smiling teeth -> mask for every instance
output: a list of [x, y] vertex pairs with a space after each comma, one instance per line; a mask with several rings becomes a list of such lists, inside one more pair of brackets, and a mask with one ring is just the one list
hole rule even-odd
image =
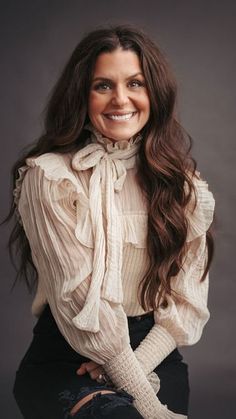
[[114, 120], [127, 120], [131, 118], [132, 117], [134, 113], [127, 113], [129, 114], [121, 115], [107, 115], [108, 118]]

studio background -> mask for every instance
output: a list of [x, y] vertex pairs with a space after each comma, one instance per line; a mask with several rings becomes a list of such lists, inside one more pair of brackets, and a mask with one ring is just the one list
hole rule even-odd
[[[190, 367], [191, 394], [189, 419], [232, 419], [236, 408], [235, 317], [236, 312], [235, 295], [235, 204], [236, 198], [235, 177], [235, 73], [236, 2], [232, 1], [196, 1], [182, 0], [142, 1], [122, 0], [118, 1], [34, 0], [0, 1], [1, 9], [0, 27], [1, 33], [1, 156], [0, 172], [1, 192], [1, 219], [7, 214], [9, 200], [10, 170], [22, 148], [39, 136], [42, 125], [40, 117], [49, 92], [73, 49], [83, 34], [98, 25], [109, 23], [132, 23], [143, 29], [158, 42], [166, 54], [177, 77], [179, 89], [179, 113], [183, 124], [194, 140], [193, 156], [198, 160], [198, 169], [208, 182], [216, 200], [217, 215], [216, 254], [210, 277], [209, 305], [211, 318], [204, 331], [201, 341], [196, 346], [181, 349]], [[30, 341], [34, 322], [30, 311], [31, 299], [24, 284], [18, 284], [11, 294], [10, 290], [15, 274], [6, 251], [6, 243], [11, 226], [3, 226], [0, 233], [1, 251], [1, 402], [0, 412], [4, 412], [4, 419], [21, 419], [20, 414], [12, 396], [12, 389], [15, 371]]]

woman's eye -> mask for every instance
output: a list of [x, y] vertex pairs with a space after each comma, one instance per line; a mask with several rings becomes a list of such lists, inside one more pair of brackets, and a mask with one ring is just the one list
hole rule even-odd
[[[96, 91], [105, 92], [110, 90], [114, 87], [113, 86], [111, 83], [107, 82], [103, 81], [105, 82], [100, 82], [94, 85], [93, 89]], [[130, 87], [135, 89], [138, 88], [142, 87], [146, 84], [142, 81], [138, 80], [131, 80], [130, 82], [129, 80], [128, 87]]]
[[143, 82], [139, 80], [133, 80], [128, 84], [131, 85], [129, 86], [134, 88], [138, 87], [142, 87], [144, 86], [144, 82]]
[[104, 83], [99, 83], [94, 86], [94, 89], [98, 91], [100, 90], [101, 91], [105, 91], [110, 89], [111, 87], [108, 83], [102, 82]]

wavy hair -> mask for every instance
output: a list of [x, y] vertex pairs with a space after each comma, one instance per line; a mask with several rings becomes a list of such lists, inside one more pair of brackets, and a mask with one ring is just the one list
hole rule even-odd
[[[26, 158], [50, 152], [65, 153], [82, 148], [87, 135], [85, 125], [89, 122], [87, 110], [88, 106], [88, 99], [95, 62], [100, 53], [113, 51], [120, 48], [133, 51], [139, 58], [145, 79], [150, 101], [150, 117], [143, 131], [143, 139], [139, 153], [138, 181], [147, 198], [148, 206], [148, 231], [147, 244], [150, 261], [149, 267], [140, 285], [139, 292], [140, 302], [144, 309], [157, 307], [160, 303], [165, 303], [165, 296], [171, 293], [171, 280], [181, 269], [186, 251], [186, 241], [188, 225], [185, 213], [185, 209], [195, 191], [192, 179], [196, 170], [196, 163], [190, 154], [191, 146], [191, 139], [181, 126], [176, 117], [176, 83], [169, 66], [162, 52], [145, 33], [131, 26], [124, 25], [101, 28], [87, 34], [76, 47], [51, 93], [44, 112], [44, 126], [43, 133], [33, 146], [16, 162], [12, 170], [12, 184], [14, 190], [19, 173], [19, 168], [25, 164]], [[9, 239], [8, 246], [13, 264], [18, 253], [19, 261], [17, 279], [23, 276], [30, 290], [37, 281], [37, 272], [32, 260], [30, 246], [22, 226], [14, 217], [16, 205], [13, 198], [6, 222], [13, 218], [15, 223]], [[208, 258], [201, 281], [206, 277], [213, 255], [213, 239], [209, 230], [207, 234]]]

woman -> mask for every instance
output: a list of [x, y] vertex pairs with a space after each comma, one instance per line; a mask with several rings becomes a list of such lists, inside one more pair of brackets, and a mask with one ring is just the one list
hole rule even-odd
[[44, 132], [36, 144], [14, 167], [14, 199], [10, 215], [17, 212], [18, 218], [10, 240], [10, 246], [18, 244], [22, 256], [20, 270], [29, 285], [34, 275], [27, 269], [32, 267], [37, 281], [37, 289], [32, 308], [33, 314], [40, 318], [34, 329], [34, 338], [17, 371], [14, 393], [24, 418], [31, 419], [123, 417], [128, 418], [187, 418], [189, 391], [187, 365], [183, 362], [177, 346], [190, 345], [198, 341], [209, 316], [207, 307], [208, 273], [213, 251], [212, 239], [209, 229], [213, 218], [214, 200], [189, 153], [189, 139], [175, 117], [176, 85], [167, 63], [156, 45], [144, 34], [132, 27], [120, 26], [101, 29], [91, 32], [78, 44], [55, 87], [47, 106]]

